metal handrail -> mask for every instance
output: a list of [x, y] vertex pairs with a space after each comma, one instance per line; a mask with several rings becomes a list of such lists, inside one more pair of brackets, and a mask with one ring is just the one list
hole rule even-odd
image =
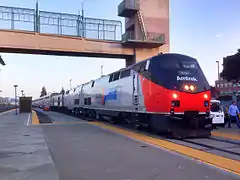
[[139, 41], [154, 42], [160, 42], [164, 43], [165, 41], [165, 35], [161, 33], [147, 33], [146, 39], [145, 39], [141, 36], [137, 38], [135, 32], [133, 31], [128, 31], [122, 35], [122, 40], [125, 41]]
[[34, 9], [20, 8], [12, 7], [0, 6], [0, 29], [22, 30], [34, 32], [53, 34], [62, 35], [77, 36], [96, 39], [111, 40], [121, 40], [120, 33], [122, 30], [122, 25], [121, 21], [102, 19], [84, 17], [84, 18], [80, 15], [71, 14], [63, 13], [57, 13], [53, 12], [39, 11], [38, 8]]

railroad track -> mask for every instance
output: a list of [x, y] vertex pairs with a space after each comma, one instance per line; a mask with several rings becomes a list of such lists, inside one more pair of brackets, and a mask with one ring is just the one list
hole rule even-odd
[[14, 107], [10, 107], [6, 108], [0, 108], [0, 113], [1, 113], [14, 109]]
[[[221, 142], [226, 144], [225, 148], [218, 147], [204, 143], [200, 142], [197, 142], [193, 140], [186, 139], [178, 140], [181, 142], [189, 143], [189, 144], [201, 146], [201, 147], [206, 148], [210, 150], [215, 150], [227, 153], [232, 155], [236, 155], [240, 157], [240, 153], [235, 151], [228, 150], [228, 148], [237, 148], [237, 146], [233, 147], [229, 147], [229, 145], [239, 145], [239, 149], [240, 147], [240, 143], [238, 142], [233, 142], [229, 140], [213, 138], [211, 136], [210, 138], [202, 139], [205, 140], [210, 140], [209, 142], [213, 141], [212, 142], [212, 143], [217, 142]], [[189, 148], [189, 145], [185, 145], [188, 146]]]
[[237, 142], [233, 140], [225, 139], [221, 139], [214, 137], [209, 137], [208, 139], [214, 140], [217, 141], [231, 144], [235, 145], [239, 145], [240, 148], [240, 142]]

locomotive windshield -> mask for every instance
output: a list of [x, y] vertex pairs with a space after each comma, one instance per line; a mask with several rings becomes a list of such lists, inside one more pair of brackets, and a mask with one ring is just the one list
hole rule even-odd
[[145, 72], [141, 73], [142, 75], [156, 83], [165, 87], [169, 89], [173, 89], [184, 90], [183, 88], [185, 84], [190, 84], [195, 86], [196, 88], [194, 92], [200, 92], [211, 89], [210, 88], [210, 87], [207, 80], [200, 67], [196, 59], [193, 58], [188, 56], [177, 54], [164, 54], [162, 55], [153, 57], [148, 68]]

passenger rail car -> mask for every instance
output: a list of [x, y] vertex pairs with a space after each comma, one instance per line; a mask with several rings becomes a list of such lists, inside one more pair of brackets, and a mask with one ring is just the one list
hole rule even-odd
[[[92, 118], [100, 118], [108, 117], [113, 122], [121, 122], [125, 121], [137, 126], [146, 126], [155, 131], [168, 132], [172, 133], [175, 137], [183, 137], [210, 136], [212, 121], [210, 117], [210, 102], [211, 96], [210, 87], [196, 59], [191, 57], [179, 54], [170, 54], [160, 54], [138, 63], [82, 85], [78, 87], [77, 93], [72, 98], [71, 105], [66, 105], [64, 100], [64, 105], [68, 106], [68, 109], [72, 110], [77, 114], [81, 113]], [[76, 96], [80, 97], [76, 104]]]

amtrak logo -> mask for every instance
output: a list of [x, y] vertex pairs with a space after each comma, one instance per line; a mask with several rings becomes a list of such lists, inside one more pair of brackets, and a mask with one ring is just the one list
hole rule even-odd
[[177, 76], [177, 81], [198, 81], [195, 77], [191, 77], [185, 76], [183, 77]]

